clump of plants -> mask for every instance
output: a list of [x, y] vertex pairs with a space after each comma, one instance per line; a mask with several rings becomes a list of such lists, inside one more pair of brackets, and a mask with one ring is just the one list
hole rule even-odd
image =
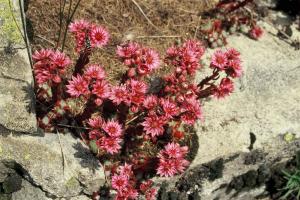
[[251, 9], [247, 9], [246, 6], [248, 5], [254, 6], [253, 0], [242, 0], [238, 1], [234, 0], [222, 0], [216, 5], [215, 9], [211, 10], [203, 19], [203, 23], [200, 27], [200, 31], [204, 36], [207, 41], [208, 45], [213, 48], [219, 47], [223, 46], [227, 44], [227, 38], [228, 34], [232, 34], [238, 32], [244, 33], [253, 39], [258, 40], [262, 36], [263, 32], [262, 28], [257, 25], [257, 22], [255, 17], [252, 13]]
[[287, 181], [285, 187], [281, 189], [285, 191], [284, 195], [280, 198], [284, 199], [293, 198], [300, 199], [300, 171], [298, 168], [294, 173], [290, 173], [285, 171], [283, 171], [284, 177]]
[[[106, 74], [100, 63], [89, 63], [89, 57], [95, 48], [104, 48], [109, 41], [110, 35], [105, 28], [84, 20], [79, 20], [70, 24], [69, 29], [75, 38], [76, 44], [75, 50], [78, 54], [78, 59], [74, 64], [69, 57], [61, 52], [48, 49], [37, 50], [33, 55], [37, 97], [38, 103], [39, 126], [49, 132], [63, 131], [67, 126], [80, 136], [85, 143], [97, 157], [106, 170], [110, 172], [108, 185], [116, 192], [115, 199], [137, 199], [139, 195], [144, 195], [147, 200], [155, 199], [157, 191], [150, 178], [154, 176], [170, 177], [184, 172], [189, 165], [187, 158], [189, 151], [188, 141], [192, 136], [184, 127], [193, 125], [198, 120], [203, 118], [201, 99], [209, 97], [222, 98], [231, 94], [234, 89], [233, 80], [241, 76], [242, 72], [240, 53], [236, 50], [231, 48], [224, 51], [218, 50], [212, 55], [210, 66], [212, 73], [198, 83], [194, 83], [195, 72], [203, 67], [200, 61], [206, 50], [200, 41], [188, 40], [181, 45], [174, 45], [166, 50], [166, 55], [162, 57], [153, 49], [134, 42], [126, 42], [116, 47], [116, 55], [127, 71], [115, 86], [107, 80]], [[156, 84], [152, 83], [151, 74], [163, 65], [173, 69], [172, 73], [156, 79]], [[101, 194], [96, 191], [94, 196], [95, 200]]]

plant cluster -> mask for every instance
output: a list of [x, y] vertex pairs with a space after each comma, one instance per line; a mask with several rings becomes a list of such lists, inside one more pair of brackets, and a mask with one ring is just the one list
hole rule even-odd
[[284, 177], [287, 181], [287, 182], [284, 188], [281, 189], [285, 191], [285, 194], [280, 198], [285, 199], [289, 199], [290, 197], [298, 199], [300, 198], [300, 171], [298, 168], [294, 173], [290, 173], [286, 171], [283, 171]]
[[232, 34], [236, 32], [242, 32], [246, 34], [253, 39], [258, 40], [262, 36], [263, 32], [262, 28], [258, 26], [256, 20], [251, 11], [251, 10], [246, 8], [247, 5], [253, 4], [253, 0], [242, 0], [238, 1], [234, 0], [221, 0], [216, 6], [213, 10], [209, 12], [208, 17], [204, 18], [203, 23], [200, 28], [201, 33], [204, 34], [205, 38], [208, 42], [209, 46], [214, 48], [226, 45], [228, 40], [226, 40], [228, 33]]
[[[48, 49], [44, 49], [35, 52], [33, 56], [37, 95], [39, 119], [39, 126], [47, 131], [60, 131], [65, 127], [69, 127], [77, 133], [90, 148], [104, 165], [106, 171], [110, 171], [110, 185], [116, 192], [116, 199], [136, 199], [139, 194], [144, 194], [147, 200], [154, 199], [157, 192], [149, 178], [156, 174], [165, 177], [170, 177], [182, 173], [189, 165], [187, 158], [189, 150], [187, 142], [191, 135], [184, 130], [184, 126], [191, 126], [199, 119], [203, 119], [200, 100], [212, 96], [221, 99], [234, 91], [233, 79], [240, 77], [242, 72], [240, 53], [232, 48], [222, 51], [218, 50], [213, 54], [209, 68], [213, 69], [211, 74], [198, 83], [193, 82], [196, 71], [202, 67], [201, 59], [206, 50], [200, 41], [189, 40], [180, 45], [170, 47], [166, 52], [166, 56], [162, 59], [155, 50], [134, 42], [127, 42], [118, 46], [116, 50], [116, 55], [128, 70], [117, 85], [113, 85], [108, 81], [103, 67], [99, 64], [89, 64], [89, 57], [94, 48], [105, 46], [109, 40], [109, 33], [104, 27], [93, 24], [84, 20], [79, 20], [70, 24], [69, 29], [76, 41], [75, 49], [79, 56], [74, 66], [68, 56], [61, 52]], [[154, 87], [149, 78], [152, 72], [160, 67], [163, 63], [173, 69], [172, 73], [160, 78], [159, 87]]]

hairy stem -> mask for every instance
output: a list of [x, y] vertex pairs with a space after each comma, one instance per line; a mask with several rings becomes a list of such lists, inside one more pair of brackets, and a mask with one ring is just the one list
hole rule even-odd
[[203, 89], [204, 85], [208, 84], [209, 82], [218, 78], [219, 74], [219, 69], [216, 69], [214, 70], [212, 75], [205, 78], [197, 85], [200, 89]]

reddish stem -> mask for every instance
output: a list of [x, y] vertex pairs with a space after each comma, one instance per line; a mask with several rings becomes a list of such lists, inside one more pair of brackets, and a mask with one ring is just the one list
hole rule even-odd
[[218, 78], [219, 74], [219, 69], [216, 69], [214, 70], [212, 75], [205, 78], [197, 85], [200, 89], [203, 89], [204, 85], [206, 85], [212, 80], [216, 80]]
[[80, 53], [80, 57], [78, 59], [74, 68], [75, 68], [74, 73], [73, 71], [73, 76], [78, 75], [76, 74], [81, 74], [83, 73], [83, 69], [85, 65], [89, 63], [89, 58], [90, 52], [86, 51], [82, 52], [84, 53]]

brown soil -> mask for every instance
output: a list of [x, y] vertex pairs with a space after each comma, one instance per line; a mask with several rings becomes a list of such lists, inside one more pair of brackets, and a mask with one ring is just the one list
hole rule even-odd
[[[73, 19], [79, 19], [83, 18], [95, 23], [100, 24], [108, 28], [111, 35], [111, 39], [108, 47], [94, 51], [91, 62], [102, 64], [106, 69], [110, 79], [116, 79], [126, 70], [115, 57], [115, 49], [117, 45], [127, 40], [134, 40], [156, 49], [163, 55], [166, 48], [175, 42], [180, 42], [185, 39], [200, 35], [194, 33], [201, 22], [201, 14], [213, 7], [217, 0], [202, 1], [192, 0], [163, 0], [159, 1], [155, 0], [107, 0], [103, 1], [95, 0], [82, 0], [77, 10]], [[32, 47], [33, 51], [41, 48], [54, 48], [57, 44], [59, 28], [59, 18], [60, 6], [59, 1], [37, 0], [30, 0], [28, 7], [27, 14], [32, 30]], [[65, 52], [75, 60], [77, 55], [73, 52], [74, 42], [72, 38], [69, 34], [66, 41], [66, 47]], [[66, 16], [68, 12], [69, 4], [71, 0], [67, 2], [64, 14]], [[138, 7], [139, 6], [151, 22], [149, 22]], [[74, 9], [77, 0], [74, 0], [72, 5]], [[161, 72], [166, 70], [162, 68]]]

